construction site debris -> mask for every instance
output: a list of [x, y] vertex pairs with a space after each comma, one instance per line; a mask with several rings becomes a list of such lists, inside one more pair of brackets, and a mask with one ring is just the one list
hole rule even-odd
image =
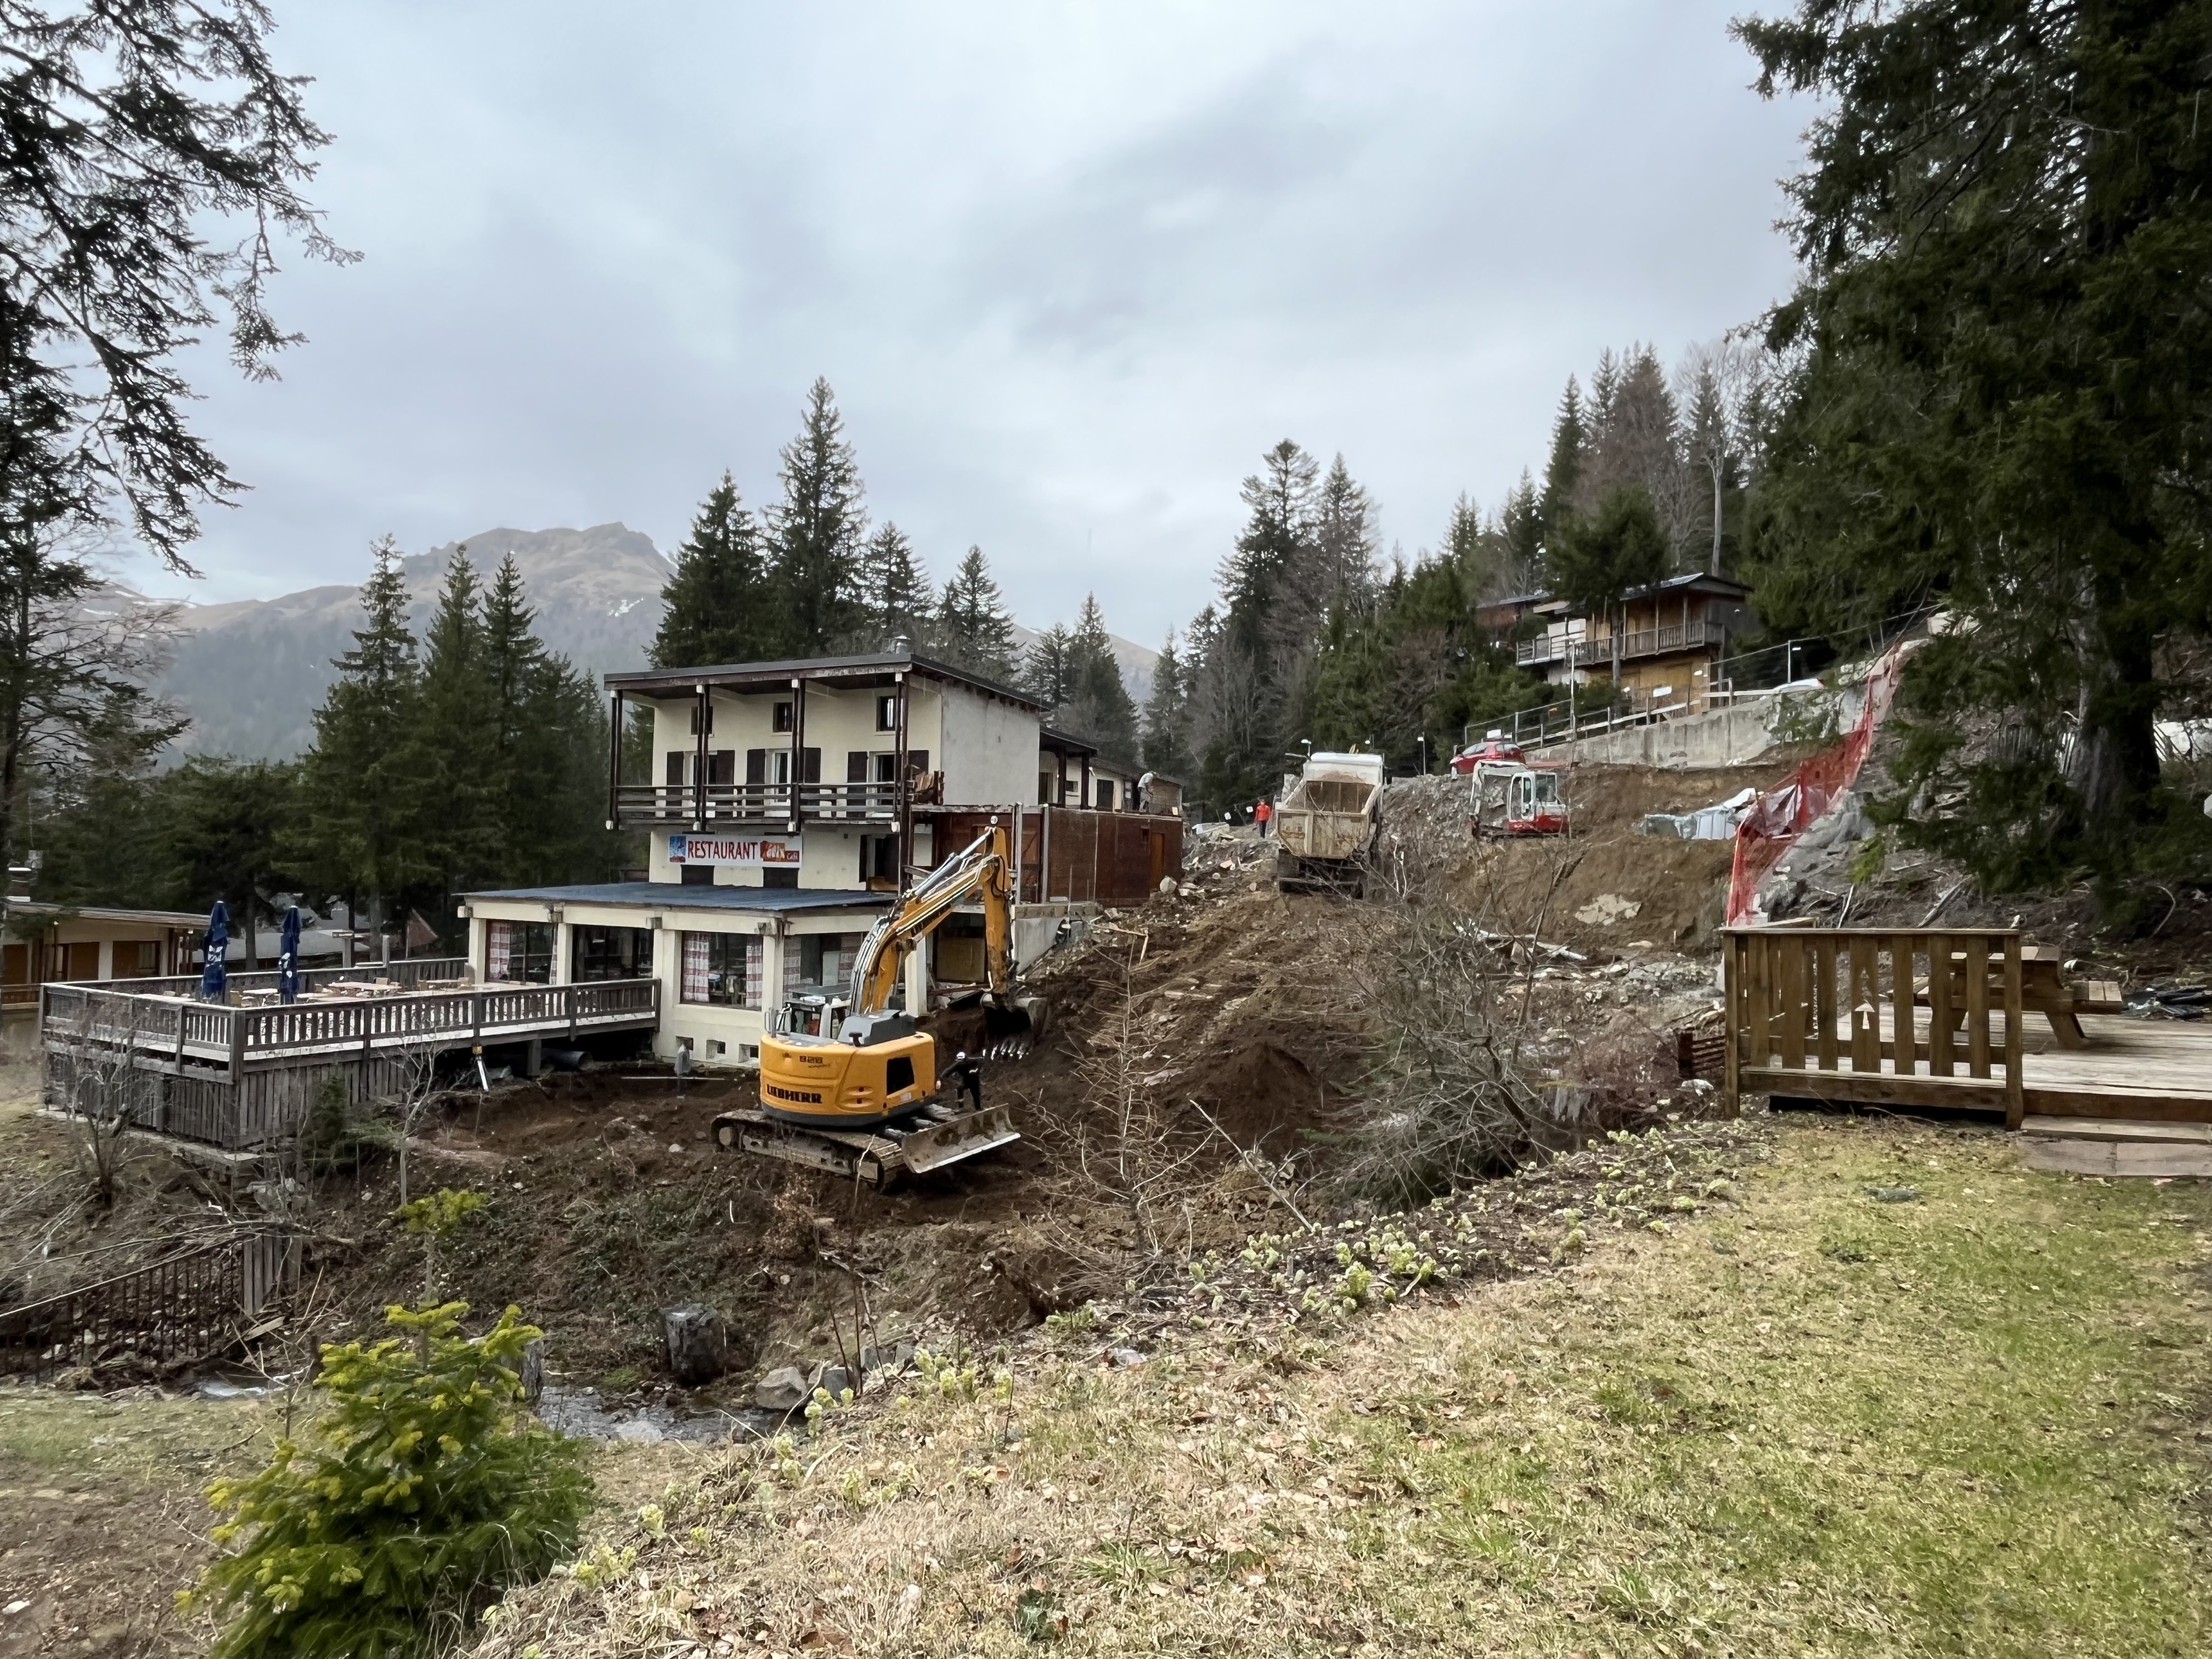
[[1638, 823], [1638, 833], [1683, 840], [1724, 841], [1732, 838], [1744, 812], [1757, 798], [1757, 791], [1747, 787], [1723, 801], [1685, 813], [1647, 813]]
[[2190, 1021], [2200, 1020], [2212, 1006], [2212, 988], [2201, 986], [2154, 985], [2128, 993], [2124, 1000], [2125, 1012], [2136, 1018]]

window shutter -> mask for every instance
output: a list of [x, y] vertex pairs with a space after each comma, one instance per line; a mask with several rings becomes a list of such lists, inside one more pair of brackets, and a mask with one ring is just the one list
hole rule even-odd
[[765, 749], [756, 748], [746, 750], [746, 774], [745, 781], [749, 784], [761, 784], [766, 782], [767, 752]]
[[869, 764], [869, 754], [864, 751], [848, 751], [847, 781], [850, 783], [863, 783], [868, 781]]
[[670, 750], [665, 757], [665, 781], [668, 786], [680, 787], [684, 784], [686, 755], [683, 750]]
[[716, 750], [711, 752], [709, 759], [709, 785], [726, 785], [734, 783], [735, 750]]
[[926, 749], [909, 749], [907, 752], [907, 763], [909, 773], [927, 773], [930, 769], [930, 751]]
[[802, 783], [819, 783], [821, 780], [822, 750], [810, 746], [802, 750]]

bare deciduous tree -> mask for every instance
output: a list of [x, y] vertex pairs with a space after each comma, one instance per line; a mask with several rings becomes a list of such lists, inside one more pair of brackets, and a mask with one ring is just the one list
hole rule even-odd
[[1757, 430], [1770, 383], [1770, 364], [1764, 349], [1739, 331], [1690, 347], [1674, 374], [1677, 403], [1688, 412], [1684, 437], [1687, 460], [1711, 489], [1711, 548], [1707, 568], [1717, 574], [1722, 567], [1725, 489], [1733, 473], [1739, 486], [1748, 483], [1748, 468], [1756, 447]]

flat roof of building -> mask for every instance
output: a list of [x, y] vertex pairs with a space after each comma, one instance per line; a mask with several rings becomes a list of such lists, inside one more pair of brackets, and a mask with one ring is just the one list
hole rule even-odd
[[15, 898], [8, 901], [10, 911], [52, 917], [186, 928], [205, 928], [210, 914], [150, 909], [70, 905], [54, 902]]
[[690, 695], [701, 684], [727, 689], [775, 690], [793, 678], [859, 686], [889, 684], [894, 673], [909, 672], [962, 684], [1042, 712], [1047, 705], [1028, 692], [998, 683], [960, 667], [917, 653], [884, 653], [616, 672], [604, 676], [608, 690], [650, 696]]
[[719, 885], [686, 885], [681, 883], [641, 881], [475, 891], [463, 896], [471, 900], [499, 900], [529, 902], [623, 905], [647, 908], [787, 914], [821, 910], [886, 907], [896, 898], [895, 894], [872, 890]]

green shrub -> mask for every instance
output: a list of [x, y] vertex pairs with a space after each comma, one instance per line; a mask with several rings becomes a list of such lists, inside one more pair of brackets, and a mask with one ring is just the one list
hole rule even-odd
[[228, 1616], [210, 1659], [380, 1659], [442, 1649], [507, 1587], [542, 1577], [572, 1553], [592, 1492], [580, 1443], [558, 1438], [519, 1413], [522, 1349], [540, 1334], [509, 1307], [481, 1340], [458, 1334], [465, 1304], [387, 1310], [387, 1323], [405, 1335], [325, 1348], [318, 1388], [325, 1398], [302, 1443], [286, 1437], [260, 1474], [211, 1486], [210, 1501], [228, 1517], [214, 1534], [218, 1544], [243, 1546], [211, 1565], [189, 1601], [204, 1601]]

